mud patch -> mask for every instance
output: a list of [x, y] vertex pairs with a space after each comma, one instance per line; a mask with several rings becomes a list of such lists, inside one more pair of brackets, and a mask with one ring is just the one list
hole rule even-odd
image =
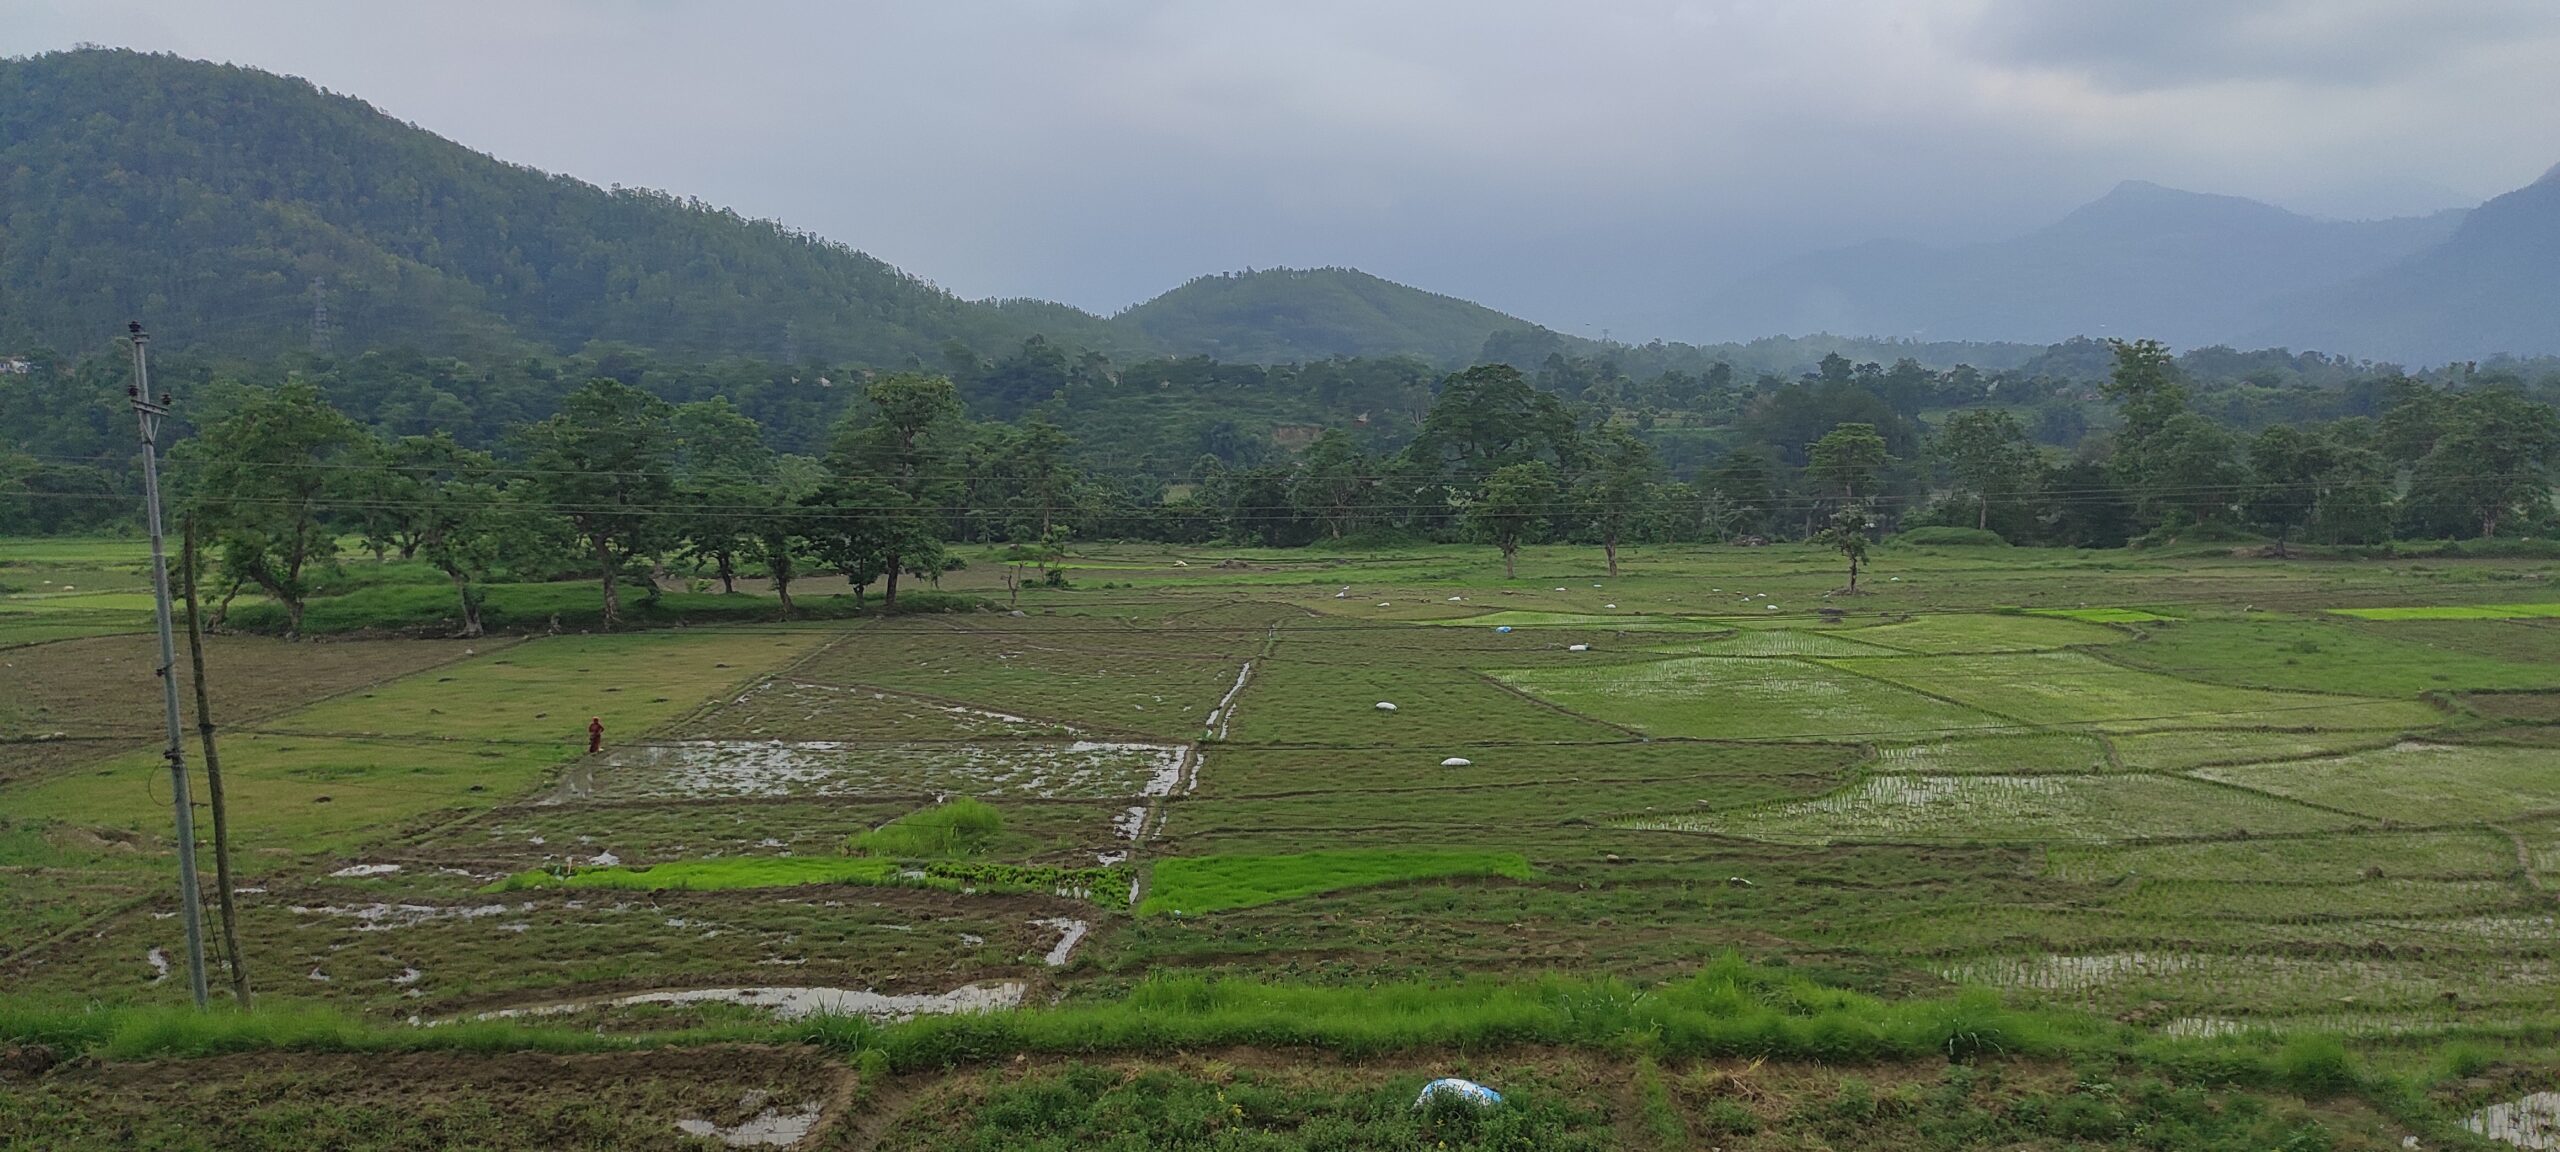
[[1179, 744], [1096, 741], [931, 745], [887, 745], [824, 741], [685, 740], [616, 750], [586, 772], [573, 774], [547, 801], [553, 803], [589, 799], [685, 799], [938, 794], [943, 793], [1048, 799], [1169, 795], [1180, 781], [1188, 747]]
[[530, 903], [518, 906], [499, 903], [465, 906], [375, 903], [366, 905], [349, 905], [291, 906], [290, 911], [297, 915], [348, 918], [354, 920], [356, 931], [383, 931], [414, 926], [440, 920], [469, 920], [501, 915], [511, 911], [529, 911], [535, 906]]
[[[726, 1128], [706, 1119], [691, 1118], [676, 1120], [678, 1130], [698, 1138], [713, 1139], [731, 1147], [787, 1147], [797, 1144], [816, 1126], [821, 1114], [821, 1105], [811, 1102], [790, 1111], [767, 1107], [741, 1123]], [[741, 1103], [741, 1111], [762, 1105], [764, 1093], [751, 1091]]]
[[484, 1012], [471, 1017], [475, 1020], [554, 1016], [601, 1008], [729, 1004], [766, 1010], [782, 1020], [819, 1016], [857, 1016], [892, 1022], [924, 1015], [975, 1014], [1019, 1007], [1026, 985], [1015, 981], [971, 983], [946, 993], [895, 995], [840, 988], [791, 986], [699, 989], [655, 992], [567, 1001]]

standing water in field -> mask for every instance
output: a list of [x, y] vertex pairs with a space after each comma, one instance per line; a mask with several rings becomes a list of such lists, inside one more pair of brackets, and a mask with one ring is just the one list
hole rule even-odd
[[1026, 987], [1018, 981], [967, 984], [946, 993], [896, 995], [829, 987], [755, 987], [692, 989], [573, 1000], [485, 1012], [471, 1018], [483, 1020], [562, 1015], [591, 1009], [651, 1005], [679, 1006], [712, 1003], [767, 1009], [780, 1019], [800, 1019], [815, 1016], [857, 1016], [886, 1021], [905, 1020], [916, 1016], [978, 1013], [1018, 1007]]

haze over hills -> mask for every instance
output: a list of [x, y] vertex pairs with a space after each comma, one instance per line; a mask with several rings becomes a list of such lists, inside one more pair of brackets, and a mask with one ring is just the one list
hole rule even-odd
[[[257, 355], [306, 344], [321, 297], [342, 348], [402, 346], [483, 359], [617, 341], [681, 356], [905, 365], [942, 363], [953, 344], [994, 355], [1033, 336], [1123, 360], [1177, 354], [1266, 363], [1406, 354], [1446, 368], [1489, 357], [1534, 364], [1554, 350], [1587, 355], [1606, 348], [1476, 304], [1340, 267], [1205, 275], [1109, 318], [1039, 300], [965, 300], [849, 246], [668, 194], [601, 187], [501, 161], [294, 78], [163, 55], [86, 49], [0, 62], [0, 343], [86, 349], [141, 315], [169, 345]], [[2014, 239], [1945, 249], [1887, 241], [1806, 256], [1701, 299], [1700, 325], [1730, 339], [1822, 334], [1816, 340], [1728, 348], [1737, 366], [1862, 345], [1865, 359], [2018, 360], [2034, 352], [1965, 342], [2045, 345], [2079, 335], [2156, 337], [2179, 345], [2272, 344], [2417, 362], [2560, 350], [2560, 182], [2549, 179], [2472, 211], [2372, 222], [2323, 222], [2256, 202], [2129, 182], [2052, 224]]]
[[1826, 331], [1941, 339], [1954, 338], [2048, 343], [2078, 335], [2158, 338], [2180, 346], [2232, 342], [2265, 325], [2273, 307], [2309, 287], [2337, 285], [2378, 271], [2445, 241], [2461, 222], [2463, 212], [2368, 222], [2323, 222], [2247, 199], [2176, 190], [2141, 181], [2128, 181], [2056, 222], [2016, 238], [1949, 248], [1885, 241], [1811, 255], [1768, 270], [1709, 297], [1702, 314], [1721, 334]]
[[[1441, 365], [1476, 360], [1492, 336], [1538, 329], [1529, 322], [1468, 301], [1402, 285], [1350, 268], [1263, 270], [1201, 277], [1115, 316], [1170, 352], [1258, 362], [1304, 361], [1336, 356], [1414, 355]], [[1549, 333], [1558, 342], [1584, 343]]]
[[2285, 301], [2268, 325], [2254, 334], [2262, 341], [2301, 346], [2369, 349], [2415, 364], [2477, 358], [2490, 351], [2545, 352], [2560, 350], [2560, 166], [2531, 185], [2491, 200], [2469, 213], [2448, 240], [2387, 268]]

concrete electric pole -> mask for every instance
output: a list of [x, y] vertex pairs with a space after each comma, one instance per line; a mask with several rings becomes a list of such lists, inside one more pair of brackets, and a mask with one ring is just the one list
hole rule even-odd
[[128, 326], [133, 353], [133, 381], [127, 390], [140, 427], [146, 496], [147, 526], [152, 554], [160, 660], [158, 672], [163, 688], [166, 723], [165, 755], [170, 771], [180, 878], [181, 912], [186, 939], [189, 980], [194, 1002], [199, 1009], [206, 1007], [208, 994], [191, 794], [184, 756], [179, 694], [174, 677], [175, 654], [171, 584], [165, 546], [157, 463], [157, 433], [169, 411], [169, 398], [163, 395], [155, 403], [148, 388], [147, 336], [138, 320]]

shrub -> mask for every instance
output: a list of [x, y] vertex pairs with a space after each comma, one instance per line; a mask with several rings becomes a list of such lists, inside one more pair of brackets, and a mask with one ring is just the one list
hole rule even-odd
[[1004, 828], [1001, 812], [980, 800], [960, 796], [937, 806], [904, 815], [883, 826], [855, 837], [849, 847], [857, 855], [911, 859], [927, 859], [976, 854]]
[[2359, 1079], [2348, 1051], [2338, 1037], [2322, 1034], [2302, 1034], [2288, 1040], [2278, 1054], [2277, 1067], [2281, 1082], [2296, 1092], [2312, 1097], [2323, 1097], [2343, 1093], [2355, 1087]]

